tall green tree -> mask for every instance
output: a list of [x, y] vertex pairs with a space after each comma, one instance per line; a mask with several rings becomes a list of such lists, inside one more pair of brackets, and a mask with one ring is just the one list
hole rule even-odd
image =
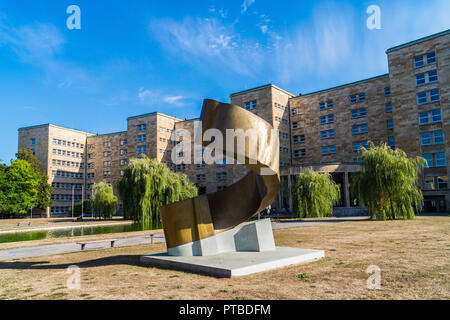
[[323, 217], [332, 216], [333, 206], [340, 202], [340, 188], [333, 180], [330, 174], [317, 172], [309, 169], [304, 172], [297, 175], [292, 188], [292, 194], [296, 201], [297, 216], [302, 218]]
[[405, 152], [399, 149], [394, 150], [385, 144], [376, 146], [371, 143], [370, 148], [361, 150], [362, 172], [355, 175], [355, 179], [351, 186], [353, 190], [368, 207], [371, 218], [380, 220], [393, 219], [412, 219], [416, 216], [414, 210], [420, 210], [423, 206], [423, 196], [421, 191], [417, 184], [418, 180], [419, 171], [423, 169], [426, 160], [420, 157], [408, 158]]
[[124, 171], [124, 175], [122, 179], [117, 185], [118, 193], [123, 205], [124, 213], [124, 217], [145, 223], [155, 228], [161, 226], [159, 208], [165, 205], [197, 196], [198, 191], [194, 184], [190, 183], [186, 175], [174, 173], [164, 164], [158, 162], [157, 160], [145, 157], [141, 159], [132, 159], [127, 167]]
[[51, 186], [48, 183], [48, 177], [39, 167], [40, 162], [33, 154], [32, 150], [28, 149], [21, 149], [16, 154], [16, 158], [22, 160], [27, 161], [31, 167], [38, 175], [37, 197], [34, 204], [34, 207], [40, 209], [44, 210], [51, 205], [51, 194], [53, 190]]
[[36, 207], [37, 197], [38, 199], [39, 173], [34, 170], [28, 162], [24, 160], [17, 159], [11, 162], [11, 165], [1, 170], [0, 178], [1, 182], [0, 189], [2, 206], [0, 209], [2, 213], [11, 214], [16, 213], [25, 214], [29, 211], [31, 207]]
[[94, 212], [96, 216], [101, 216], [105, 219], [107, 218], [111, 218], [113, 213], [117, 206], [117, 198], [113, 192], [113, 188], [105, 182], [102, 182], [94, 184], [93, 189], [92, 205]]

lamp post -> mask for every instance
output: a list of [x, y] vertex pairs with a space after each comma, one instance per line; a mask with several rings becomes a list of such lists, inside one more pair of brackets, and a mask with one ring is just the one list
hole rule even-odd
[[84, 185], [82, 185], [82, 201], [81, 216], [81, 220], [83, 220], [84, 212]]
[[74, 217], [74, 190], [75, 186], [76, 185], [72, 184], [72, 220]]

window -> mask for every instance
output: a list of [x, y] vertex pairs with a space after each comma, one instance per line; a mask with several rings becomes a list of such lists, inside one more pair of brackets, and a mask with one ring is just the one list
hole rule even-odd
[[441, 114], [441, 110], [439, 109], [435, 109], [437, 110], [432, 110], [432, 123], [434, 123], [441, 122], [442, 120]]
[[435, 52], [431, 52], [433, 53], [430, 53], [426, 55], [427, 57], [427, 64], [432, 64], [436, 63], [436, 59]]
[[207, 179], [206, 178], [205, 174], [198, 174], [200, 175], [196, 175], [196, 182], [203, 182]]
[[320, 119], [320, 124], [326, 124], [326, 116], [321, 116]]
[[436, 153], [435, 155], [436, 167], [444, 167], [446, 166], [446, 162], [445, 153]]
[[421, 74], [417, 74], [416, 77], [416, 86], [420, 86], [425, 84], [426, 83], [425, 78], [425, 74], [423, 73]]
[[330, 145], [329, 148], [329, 154], [334, 154], [336, 153], [336, 149], [335, 145]]
[[216, 175], [216, 180], [220, 181], [228, 179], [227, 178], [227, 173], [225, 172], [217, 172]]
[[358, 110], [353, 110], [351, 111], [351, 115], [352, 119], [360, 118], [365, 117], [366, 117], [367, 113], [366, 108], [362, 108]]
[[31, 140], [31, 144], [33, 147], [36, 143], [36, 142], [35, 138], [32, 138]]
[[141, 153], [145, 153], [146, 151], [146, 146], [138, 146], [138, 153], [140, 154]]
[[104, 171], [103, 173], [103, 177], [106, 178], [110, 178], [111, 176], [111, 172], [109, 171]]
[[104, 142], [103, 145], [104, 148], [110, 148], [111, 147], [111, 143], [109, 142]]
[[385, 94], [385, 96], [388, 96], [386, 97], [390, 96], [391, 93], [390, 88], [391, 87], [386, 87], [384, 90]]
[[354, 135], [358, 134], [367, 133], [368, 131], [368, 129], [367, 124], [361, 124], [363, 125], [358, 125], [352, 126], [352, 134]]
[[419, 92], [421, 93], [417, 93], [417, 102], [419, 105], [426, 104], [427, 102], [427, 93], [425, 92]]
[[334, 138], [335, 136], [335, 131], [334, 129], [330, 129], [329, 131], [328, 129], [328, 138]]
[[251, 110], [256, 109], [257, 105], [257, 101], [256, 100], [252, 100], [254, 101], [245, 102], [245, 109], [247, 110]]
[[364, 102], [366, 99], [366, 95], [363, 93], [362, 93], [358, 95], [358, 98], [359, 102]]
[[319, 110], [325, 110], [326, 106], [324, 102], [320, 102], [322, 103], [319, 103]]
[[120, 161], [120, 165], [123, 166], [127, 165], [128, 163], [128, 159], [121, 159]]
[[350, 96], [350, 104], [356, 104], [357, 102], [357, 97], [355, 94], [354, 96]]
[[328, 146], [322, 146], [322, 155], [327, 155], [328, 153]]
[[111, 151], [107, 151], [103, 152], [103, 157], [110, 157], [111, 155]]
[[429, 177], [425, 177], [425, 190], [435, 190], [435, 186], [434, 177], [427, 176]]
[[123, 145], [121, 146], [126, 145], [127, 145], [127, 139], [123, 139], [122, 141], [121, 139], [120, 145]]
[[423, 66], [424, 66], [424, 61], [423, 56], [419, 56], [414, 58], [414, 64], [415, 68], [419, 68]]
[[436, 82], [438, 81], [438, 77], [437, 70], [433, 70], [433, 71], [428, 72], [428, 81], [429, 83]]
[[391, 113], [392, 111], [392, 104], [391, 103], [387, 103], [386, 106], [386, 113]]
[[138, 132], [141, 132], [146, 131], [146, 124], [142, 124], [138, 125]]
[[441, 130], [435, 130], [437, 131], [433, 131], [433, 139], [434, 144], [443, 144], [444, 142], [444, 138], [443, 131]]
[[391, 119], [387, 120], [387, 127], [388, 129], [392, 129], [393, 127], [393, 121], [394, 120]]
[[297, 150], [294, 150], [294, 158], [301, 158], [306, 157], [306, 149], [301, 149]]
[[436, 102], [440, 100], [440, 96], [439, 89], [434, 89], [430, 91], [430, 102]]
[[305, 141], [305, 135], [297, 135], [293, 137], [293, 143], [304, 143]]
[[427, 168], [433, 167], [433, 154], [424, 154], [421, 156], [425, 159], [425, 163], [424, 167]]
[[146, 142], [146, 136], [145, 134], [143, 135], [139, 135], [138, 137], [138, 141], [139, 143]]
[[185, 169], [185, 164], [179, 164], [177, 165], [176, 166], [176, 170], [179, 171], [184, 171]]
[[448, 177], [446, 176], [438, 176], [437, 178], [438, 184], [437, 182], [438, 188], [438, 190], [444, 190], [448, 189]]
[[421, 140], [421, 144], [422, 146], [431, 145], [431, 133], [429, 132], [423, 132], [425, 133], [421, 133], [420, 136]]
[[321, 139], [327, 139], [328, 135], [328, 131], [326, 130], [322, 131], [321, 132]]
[[127, 155], [128, 154], [128, 150], [126, 149], [121, 149], [120, 151], [120, 155]]
[[331, 123], [334, 122], [334, 115], [328, 115], [327, 118], [327, 123]]
[[327, 109], [330, 109], [334, 107], [333, 101], [332, 100], [328, 100], [330, 101], [327, 101]]
[[353, 149], [354, 151], [358, 151], [363, 147], [367, 149], [369, 149], [369, 145], [367, 140], [363, 141], [357, 142], [353, 142]]
[[395, 140], [394, 136], [390, 136], [389, 138], [388, 136], [388, 145], [391, 147], [395, 147]]

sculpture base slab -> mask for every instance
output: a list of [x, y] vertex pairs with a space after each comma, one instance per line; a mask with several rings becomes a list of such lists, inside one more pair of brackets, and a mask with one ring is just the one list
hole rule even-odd
[[310, 262], [322, 258], [326, 255], [323, 250], [317, 250], [283, 247], [276, 247], [276, 250], [261, 252], [242, 252], [244, 251], [220, 253], [216, 255], [206, 256], [170, 256], [166, 253], [144, 256], [141, 257], [141, 262], [147, 266], [183, 271], [222, 278], [228, 278], [247, 275], [293, 265]]

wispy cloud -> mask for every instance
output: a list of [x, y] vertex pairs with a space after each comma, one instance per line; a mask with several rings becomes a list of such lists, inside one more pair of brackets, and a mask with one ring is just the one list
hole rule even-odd
[[164, 47], [175, 55], [180, 58], [185, 57], [188, 63], [202, 63], [206, 71], [209, 66], [213, 67], [219, 65], [223, 66], [223, 68], [235, 73], [245, 75], [252, 76], [255, 69], [259, 68], [262, 53], [258, 42], [241, 38], [239, 33], [235, 31], [233, 23], [225, 23], [217, 19], [211, 18], [193, 18], [187, 17], [180, 21], [168, 19], [152, 21], [149, 29], [151, 33]]
[[241, 14], [245, 13], [248, 9], [255, 1], [256, 0], [244, 0], [241, 6], [242, 10], [241, 9]]
[[151, 104], [161, 104], [170, 105], [178, 107], [186, 106], [188, 102], [184, 100], [189, 99], [185, 96], [179, 95], [172, 95], [165, 93], [159, 89], [149, 90], [143, 87], [139, 88], [137, 97], [142, 103]]

